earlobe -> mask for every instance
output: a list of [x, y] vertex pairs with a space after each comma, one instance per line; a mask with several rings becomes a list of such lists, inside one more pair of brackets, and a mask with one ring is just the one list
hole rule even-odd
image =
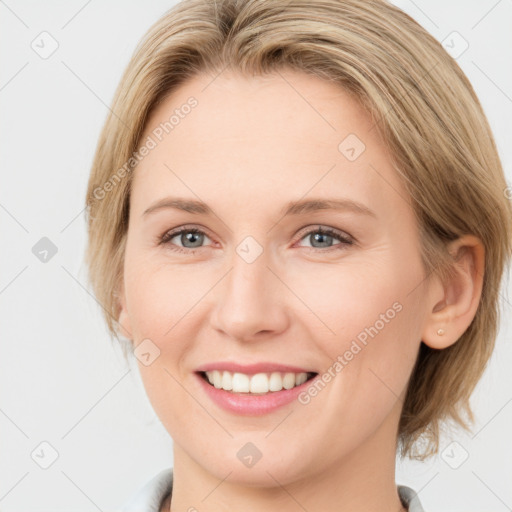
[[453, 258], [453, 271], [448, 279], [442, 283], [436, 276], [429, 287], [429, 305], [430, 311], [427, 316], [422, 337], [424, 343], [434, 349], [443, 349], [455, 343], [469, 327], [476, 313], [481, 297], [485, 264], [485, 251], [482, 242], [476, 237], [472, 235], [465, 235], [450, 243], [448, 249]]

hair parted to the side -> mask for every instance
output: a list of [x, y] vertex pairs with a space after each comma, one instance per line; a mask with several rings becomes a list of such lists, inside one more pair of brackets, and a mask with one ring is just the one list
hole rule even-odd
[[[505, 192], [507, 186], [491, 130], [470, 82], [442, 45], [407, 14], [382, 0], [187, 0], [178, 4], [152, 26], [136, 50], [119, 84], [96, 150], [87, 191], [87, 206], [89, 239], [86, 257], [92, 286], [106, 313], [106, 319], [111, 335], [117, 336], [118, 303], [117, 296], [123, 275], [123, 259], [128, 222], [130, 190], [137, 151], [147, 118], [156, 104], [194, 75], [205, 72], [213, 77], [227, 68], [251, 76], [292, 68], [333, 82], [353, 94], [374, 120], [393, 157], [395, 168], [409, 191], [420, 228], [425, 276], [434, 272], [443, 277], [449, 273], [451, 260], [445, 243], [467, 233], [477, 236], [485, 246], [485, 272], [481, 300], [473, 322], [457, 342], [444, 350], [435, 350], [422, 343], [407, 391], [398, 432], [399, 454], [422, 460], [438, 451], [440, 428], [449, 419], [467, 429], [474, 420], [469, 400], [493, 350], [499, 322], [499, 287], [512, 250], [512, 209]], [[416, 450], [419, 439], [427, 443], [422, 451]]]

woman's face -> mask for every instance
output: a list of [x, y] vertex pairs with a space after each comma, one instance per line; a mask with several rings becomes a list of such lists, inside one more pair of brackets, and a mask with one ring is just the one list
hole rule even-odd
[[[396, 433], [404, 395], [426, 323], [427, 283], [420, 258], [418, 229], [408, 196], [391, 165], [390, 157], [370, 118], [345, 91], [319, 78], [287, 70], [270, 76], [249, 79], [225, 72], [216, 78], [202, 75], [188, 82], [159, 105], [151, 115], [142, 140], [148, 152], [134, 172], [124, 270], [121, 325], [133, 338], [145, 388], [153, 407], [183, 456], [221, 480], [230, 471], [230, 480], [253, 485], [273, 483], [268, 473], [282, 484], [316, 474], [352, 458], [373, 460], [384, 452], [394, 459]], [[296, 388], [247, 396], [247, 385], [262, 391], [269, 385], [286, 388], [301, 380], [308, 371], [318, 376]], [[209, 375], [229, 387], [232, 375], [238, 392], [220, 389], [206, 382], [199, 369], [220, 370]]]

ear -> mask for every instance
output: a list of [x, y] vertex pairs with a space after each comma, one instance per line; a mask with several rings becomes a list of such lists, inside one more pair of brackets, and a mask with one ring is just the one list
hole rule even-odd
[[448, 249], [453, 258], [453, 273], [444, 283], [436, 275], [429, 284], [427, 317], [422, 335], [422, 340], [425, 344], [434, 349], [443, 349], [455, 343], [469, 327], [476, 313], [480, 300], [483, 283], [485, 256], [485, 251], [482, 243], [476, 236], [466, 235], [453, 241], [448, 245]]
[[119, 328], [120, 334], [124, 337], [133, 340], [132, 333], [132, 329], [129, 315], [126, 306], [126, 299], [124, 289], [124, 284], [122, 281], [119, 292], [115, 294], [117, 298], [119, 305], [119, 317], [117, 321]]

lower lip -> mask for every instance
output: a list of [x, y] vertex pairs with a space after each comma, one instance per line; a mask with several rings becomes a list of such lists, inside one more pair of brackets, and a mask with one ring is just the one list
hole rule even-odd
[[239, 394], [219, 389], [210, 384], [200, 375], [196, 374], [201, 386], [209, 397], [218, 405], [225, 410], [236, 413], [240, 415], [253, 416], [263, 415], [274, 411], [296, 400], [299, 394], [308, 387], [315, 380], [316, 376], [300, 385], [290, 389], [272, 392], [262, 395], [254, 395], [243, 393]]

